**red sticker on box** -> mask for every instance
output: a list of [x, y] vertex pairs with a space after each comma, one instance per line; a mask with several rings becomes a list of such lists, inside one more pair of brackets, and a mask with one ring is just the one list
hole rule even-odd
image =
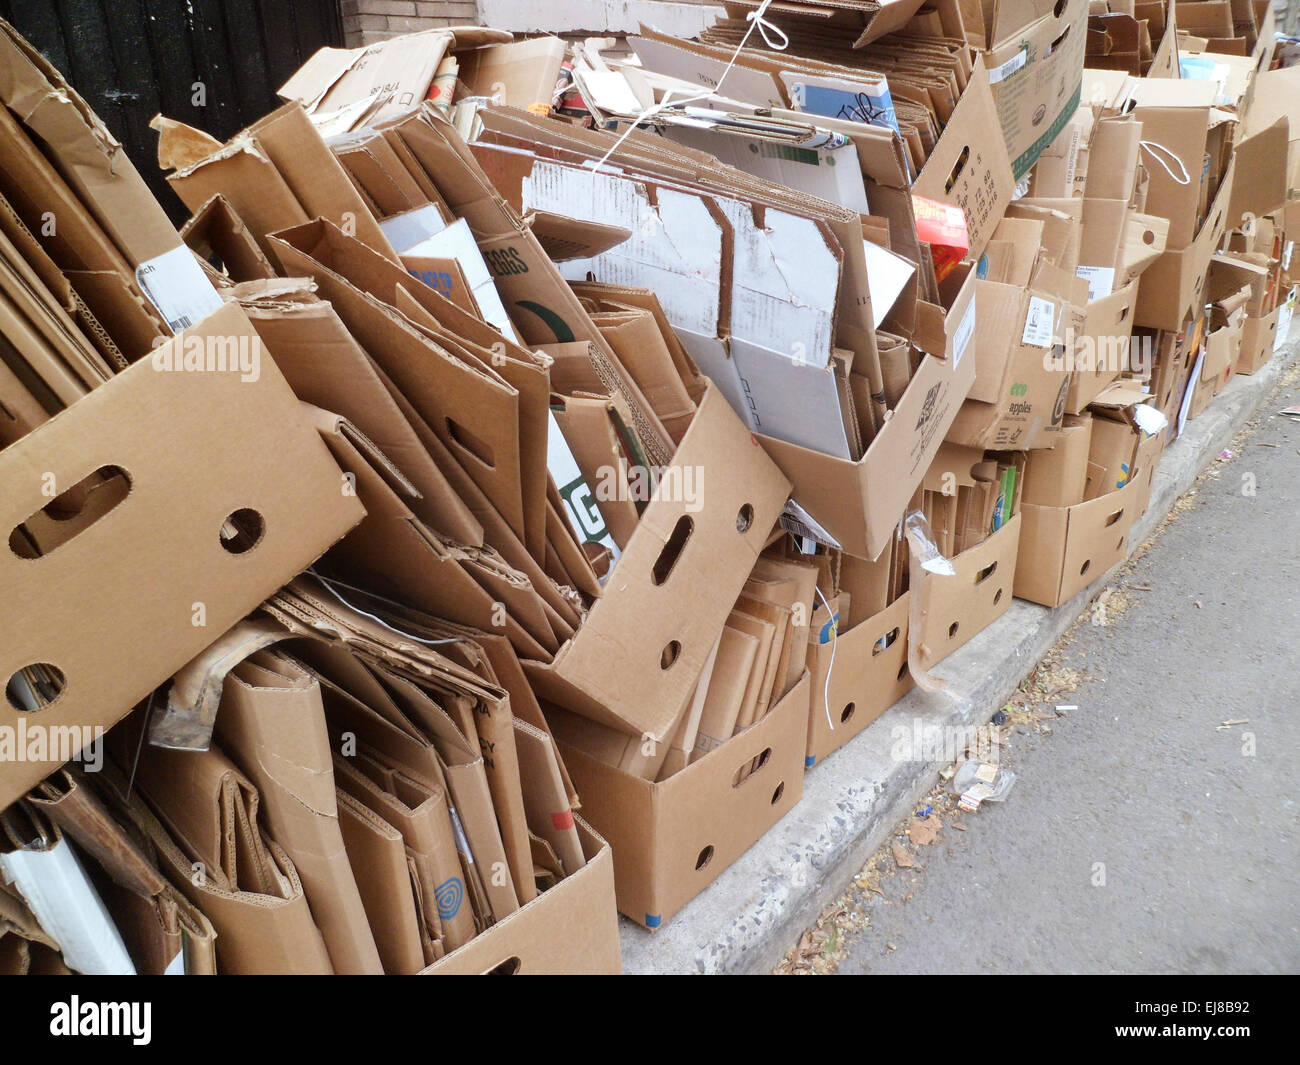
[[554, 827], [558, 830], [568, 830], [575, 826], [573, 811], [569, 809], [564, 811], [550, 814]]

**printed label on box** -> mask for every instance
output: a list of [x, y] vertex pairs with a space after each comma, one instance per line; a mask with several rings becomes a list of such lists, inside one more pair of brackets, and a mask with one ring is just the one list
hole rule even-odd
[[142, 290], [162, 316], [173, 333], [192, 326], [223, 306], [220, 297], [188, 247], [182, 245], [139, 265], [136, 271], [136, 279]]
[[1055, 315], [1055, 305], [1050, 301], [1031, 296], [1021, 343], [1049, 349], [1052, 345], [1053, 330]]
[[989, 71], [989, 80], [990, 84], [996, 84], [1004, 80], [1026, 65], [1027, 61], [1027, 49], [1022, 49], [1015, 56]]
[[1089, 303], [1109, 296], [1113, 290], [1115, 269], [1111, 267], [1078, 265], [1076, 269], [1076, 276], [1087, 281], [1089, 288]]

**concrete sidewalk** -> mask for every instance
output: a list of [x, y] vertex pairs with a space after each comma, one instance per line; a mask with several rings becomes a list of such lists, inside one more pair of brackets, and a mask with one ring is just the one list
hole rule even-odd
[[[857, 871], [936, 782], [941, 765], [891, 759], [892, 726], [961, 727], [984, 724], [1111, 579], [1118, 567], [1081, 594], [1054, 610], [1017, 600], [1007, 614], [933, 670], [948, 682], [949, 692], [931, 695], [915, 689], [854, 740], [807, 773], [803, 801], [665, 927], [652, 934], [625, 920], [621, 923], [624, 970], [629, 973], [769, 972], [827, 904], [839, 897]], [[1257, 375], [1235, 377], [1206, 412], [1188, 424], [1182, 437], [1168, 447], [1154, 477], [1150, 506], [1131, 533], [1131, 548], [1143, 543], [1205, 466], [1215, 458], [1278, 382], [1281, 373], [1296, 359], [1300, 332], [1294, 329], [1286, 347]]]
[[976, 967], [980, 973], [1282, 973], [1300, 970], [1300, 896], [1293, 890], [1300, 845], [1294, 778], [1300, 731], [1293, 697], [1300, 679], [1300, 561], [1295, 531], [1300, 504], [1300, 425], [1272, 413], [1300, 401], [1300, 380], [1277, 392], [1256, 420], [1230, 445], [1232, 457], [1217, 464], [1177, 506], [1176, 516], [1116, 580], [1103, 610], [1072, 631], [1053, 653], [1052, 675], [1068, 690], [1018, 715], [999, 760], [1018, 775], [1007, 802], [972, 815], [951, 811], [933, 844], [915, 847], [915, 867], [878, 877], [879, 891], [860, 898], [869, 926], [847, 937], [838, 973], [940, 973]]

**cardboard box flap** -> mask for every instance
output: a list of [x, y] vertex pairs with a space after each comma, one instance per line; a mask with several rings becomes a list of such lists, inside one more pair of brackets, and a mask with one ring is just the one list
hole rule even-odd
[[526, 666], [536, 689], [553, 702], [616, 728], [667, 740], [745, 580], [789, 494], [789, 482], [761, 450], [717, 389], [710, 387], [694, 419], [599, 598], [575, 636], [560, 649], [549, 667]]
[[1126, 217], [1119, 263], [1121, 276], [1120, 284], [1126, 284], [1140, 274], [1164, 253], [1168, 239], [1169, 223], [1167, 219], [1156, 215], [1131, 213]]
[[484, 27], [471, 26], [441, 28], [399, 36], [354, 49], [320, 48], [276, 92], [285, 101], [301, 101], [310, 115], [323, 117], [377, 97], [387, 100], [385, 107], [388, 111], [409, 110], [419, 106], [444, 55], [458, 47], [508, 43], [514, 39], [510, 32]]
[[524, 216], [524, 220], [537, 238], [543, 249], [554, 262], [563, 262], [573, 259], [594, 257], [612, 249], [631, 237], [632, 231], [626, 227], [579, 219], [545, 210], [530, 210]]
[[976, 359], [972, 354], [976, 317], [976, 281], [973, 268], [965, 276], [945, 320], [945, 358], [927, 355], [860, 461], [845, 461], [766, 436], [761, 439], [764, 447], [794, 484], [794, 499], [853, 557], [876, 559], [889, 543], [909, 501], [953, 421], [976, 376]]
[[[364, 516], [360, 501], [339, 491], [341, 473], [238, 306], [226, 305], [194, 329], [164, 345], [0, 453], [4, 527], [14, 533], [21, 524], [39, 538], [48, 498], [42, 491], [48, 470], [65, 490], [97, 472], [116, 471], [102, 486], [103, 506], [88, 504], [73, 528], [61, 521], [57, 539], [37, 558], [19, 534], [28, 558], [10, 552], [0, 563], [9, 606], [0, 617], [0, 667], [5, 677], [44, 662], [63, 680], [40, 718], [47, 724], [108, 727], [215, 638], [318, 557]], [[5, 763], [0, 769], [0, 804], [9, 804], [58, 762]], [[235, 360], [232, 352], [258, 353], [248, 370], [188, 370], [185, 359]], [[0, 706], [0, 723], [12, 727], [19, 713], [8, 702]]]
[[1244, 121], [1244, 132], [1247, 137], [1251, 137], [1274, 125], [1279, 118], [1288, 118], [1293, 139], [1300, 139], [1300, 67], [1292, 66], [1262, 73], [1257, 77], [1255, 97]]
[[1248, 218], [1260, 218], [1280, 210], [1285, 204], [1288, 192], [1287, 167], [1289, 140], [1289, 121], [1284, 115], [1270, 126], [1253, 135], [1238, 140], [1234, 149], [1237, 165], [1225, 228], [1236, 229]]
[[971, 77], [946, 129], [913, 185], [913, 194], [960, 206], [966, 214], [970, 257], [978, 258], [1011, 197], [1015, 183], [988, 77], [982, 58], [977, 58]]

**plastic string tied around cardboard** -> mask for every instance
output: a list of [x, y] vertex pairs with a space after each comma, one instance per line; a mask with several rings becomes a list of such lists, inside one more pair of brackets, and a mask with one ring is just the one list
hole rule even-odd
[[754, 31], [757, 28], [766, 45], [774, 51], [784, 51], [789, 45], [789, 38], [782, 30], [764, 17], [773, 0], [764, 0], [756, 11], [746, 13], [746, 19], [750, 24], [712, 90], [674, 99], [675, 89], [668, 89], [660, 102], [644, 110], [631, 121], [609, 149], [593, 166], [593, 171], [601, 170], [635, 128], [670, 107], [679, 107], [708, 100], [710, 96], [719, 95], [726, 79]]
[[[1180, 157], [1170, 149], [1157, 142], [1145, 140], [1139, 140], [1139, 146], [1149, 153], [1155, 161], [1160, 164], [1172, 180], [1181, 185], [1188, 185], [1190, 181], [1190, 176]], [[1160, 152], [1177, 164], [1182, 176], [1176, 175]]]

